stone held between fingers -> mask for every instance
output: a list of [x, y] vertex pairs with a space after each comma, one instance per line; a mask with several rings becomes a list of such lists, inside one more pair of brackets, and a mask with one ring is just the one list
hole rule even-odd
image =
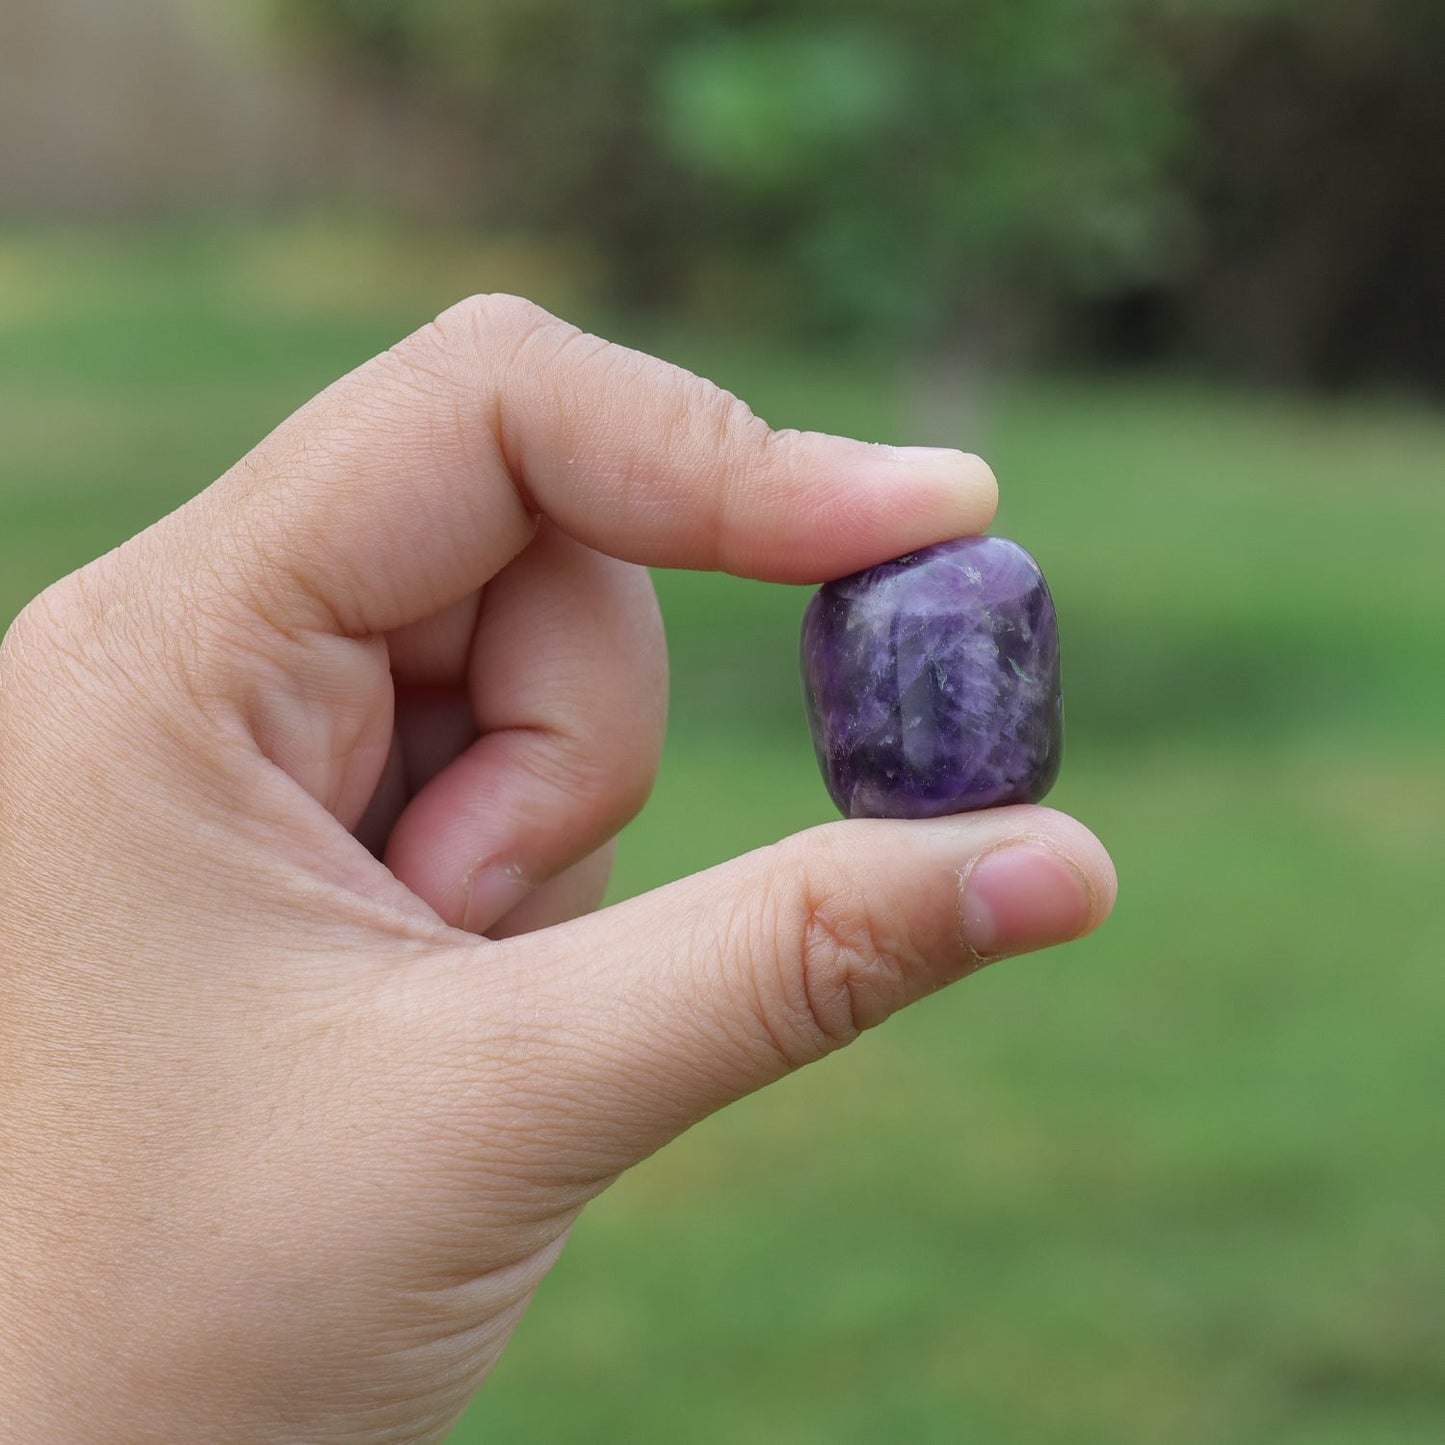
[[847, 817], [921, 818], [1042, 799], [1057, 778], [1061, 760], [1063, 717], [1058, 634], [1055, 606], [1039, 566], [1021, 546], [1003, 537], [978, 536], [939, 543], [824, 585], [811, 599], [802, 622], [801, 655], [806, 708], [818, 761], [831, 798]]

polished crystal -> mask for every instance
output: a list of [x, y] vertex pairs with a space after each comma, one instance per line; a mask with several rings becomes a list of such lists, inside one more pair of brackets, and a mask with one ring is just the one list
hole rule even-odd
[[817, 756], [829, 793], [845, 816], [918, 818], [1039, 800], [1058, 777], [1063, 719], [1056, 612], [1041, 570], [1025, 549], [1003, 537], [968, 537], [931, 546], [822, 586], [810, 601], [803, 620], [801, 656], [806, 706]]

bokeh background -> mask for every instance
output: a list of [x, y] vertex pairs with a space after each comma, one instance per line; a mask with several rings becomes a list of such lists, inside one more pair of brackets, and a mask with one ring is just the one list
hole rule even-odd
[[[177, 505], [322, 384], [467, 292], [505, 288], [714, 377], [776, 424], [983, 450], [1003, 481], [999, 528], [1033, 549], [1053, 583], [1062, 625], [1070, 738], [1055, 802], [1088, 820], [1115, 851], [1123, 886], [1116, 918], [1085, 945], [992, 969], [803, 1075], [716, 1118], [630, 1176], [592, 1209], [455, 1440], [580, 1442], [985, 1442], [989, 1445], [1437, 1445], [1445, 1436], [1445, 922], [1445, 547], [1445, 9], [1435, 0], [841, 0], [53, 0], [0, 6], [0, 623], [43, 586]], [[658, 575], [674, 656], [674, 724], [655, 801], [624, 838], [615, 893], [632, 893], [830, 816], [801, 716], [794, 648], [804, 592], [708, 576]]]

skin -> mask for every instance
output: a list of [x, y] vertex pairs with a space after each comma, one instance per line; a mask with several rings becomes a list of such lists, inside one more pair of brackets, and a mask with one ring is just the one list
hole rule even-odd
[[773, 430], [704, 380], [577, 331], [516, 297], [463, 302], [317, 397], [181, 510], [37, 597], [0, 644], [0, 1360], [0, 1422], [25, 1441], [438, 1441], [486, 1375], [582, 1207], [627, 1168], [712, 1111], [836, 1049], [898, 1009], [991, 960], [1086, 933], [1109, 912], [1116, 885], [1107, 854], [1083, 826], [1047, 808], [1022, 807], [929, 822], [853, 821], [826, 825], [599, 913], [613, 836], [645, 800], [658, 762], [666, 699], [666, 650], [645, 565], [722, 569], [742, 576], [810, 584], [989, 523], [997, 487], [978, 458]]

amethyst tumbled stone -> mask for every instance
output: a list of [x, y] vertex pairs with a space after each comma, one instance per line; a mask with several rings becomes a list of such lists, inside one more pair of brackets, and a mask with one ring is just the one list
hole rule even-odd
[[1038, 563], [1022, 548], [1003, 537], [967, 537], [931, 546], [822, 586], [805, 609], [801, 645], [805, 698], [815, 748], [829, 794], [846, 817], [929, 817], [1043, 798], [1055, 780], [1060, 766], [1063, 718], [1056, 613]]

